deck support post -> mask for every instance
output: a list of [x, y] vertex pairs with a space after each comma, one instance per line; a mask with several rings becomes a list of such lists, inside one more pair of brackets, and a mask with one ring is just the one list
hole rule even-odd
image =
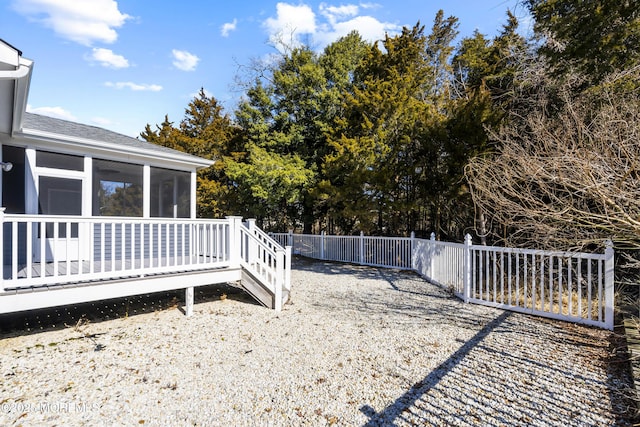
[[194, 287], [188, 287], [185, 291], [185, 311], [186, 317], [190, 317], [193, 315], [194, 297]]

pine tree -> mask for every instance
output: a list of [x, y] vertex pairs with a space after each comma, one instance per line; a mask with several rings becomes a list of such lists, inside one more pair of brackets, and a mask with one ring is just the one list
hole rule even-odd
[[214, 97], [209, 97], [202, 87], [199, 92], [189, 104], [185, 111], [185, 116], [177, 128], [169, 120], [168, 115], [153, 131], [148, 123], [140, 136], [147, 141], [205, 158], [215, 160], [214, 166], [198, 171], [197, 199], [198, 217], [220, 217], [226, 215], [233, 214], [238, 207], [238, 203], [232, 190], [232, 184], [227, 177], [226, 170], [228, 160], [241, 155], [237, 127], [233, 125], [228, 115], [224, 114], [222, 107]]

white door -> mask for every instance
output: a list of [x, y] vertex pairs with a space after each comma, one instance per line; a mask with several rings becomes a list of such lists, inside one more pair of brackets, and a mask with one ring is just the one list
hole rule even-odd
[[[82, 179], [56, 177], [40, 175], [38, 179], [38, 193], [39, 213], [43, 215], [71, 215], [80, 217], [82, 213]], [[54, 252], [58, 261], [69, 260], [78, 260], [82, 258], [79, 246], [84, 227], [73, 219], [56, 223], [47, 223], [44, 244], [46, 257], [46, 261], [52, 261]], [[34, 249], [35, 261], [40, 261], [42, 250], [42, 230], [37, 230], [37, 240]]]

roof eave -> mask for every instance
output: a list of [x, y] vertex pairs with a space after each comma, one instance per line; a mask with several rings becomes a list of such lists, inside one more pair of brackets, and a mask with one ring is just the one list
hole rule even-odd
[[101, 141], [64, 135], [38, 130], [24, 128], [20, 131], [14, 132], [14, 137], [66, 145], [85, 149], [80, 151], [85, 153], [86, 149], [93, 150], [106, 151], [121, 154], [128, 154], [137, 157], [149, 157], [167, 162], [180, 163], [200, 169], [210, 167], [216, 161], [178, 152], [173, 153], [157, 151], [151, 151], [147, 149], [127, 146]]

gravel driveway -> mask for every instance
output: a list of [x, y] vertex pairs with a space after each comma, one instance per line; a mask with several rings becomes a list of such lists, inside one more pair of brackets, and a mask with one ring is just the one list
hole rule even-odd
[[0, 317], [0, 425], [87, 425], [318, 426], [436, 425], [449, 426], [600, 426], [627, 425], [623, 390], [630, 385], [625, 369], [611, 357], [611, 332], [462, 303], [443, 289], [430, 284], [413, 273], [301, 260], [294, 261], [292, 298], [280, 314], [257, 305], [235, 287], [221, 285], [196, 289], [194, 316], [187, 319], [170, 294], [40, 311], [38, 317], [18, 315]]

